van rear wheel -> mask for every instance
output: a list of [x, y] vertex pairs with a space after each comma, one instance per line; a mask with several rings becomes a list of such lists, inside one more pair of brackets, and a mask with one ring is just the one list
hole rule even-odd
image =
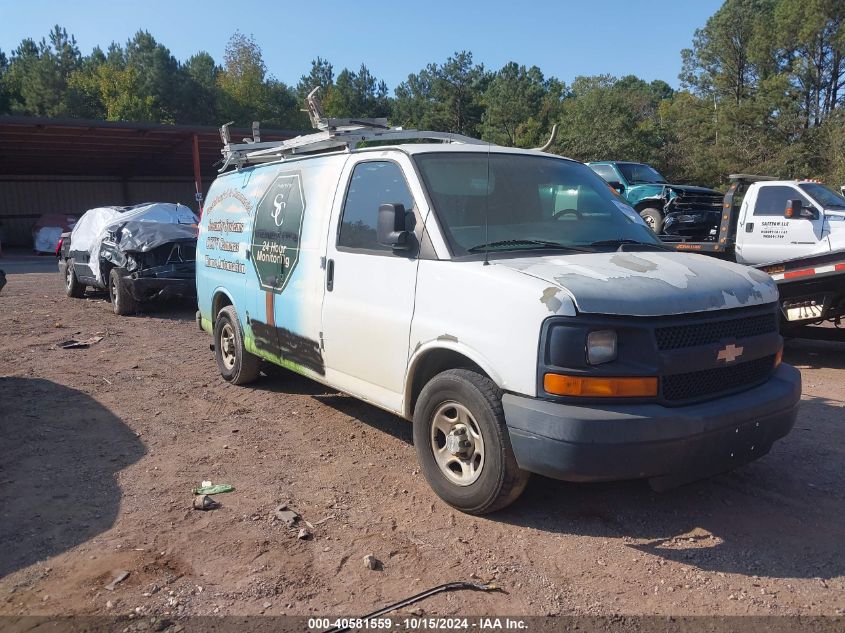
[[242, 331], [234, 306], [226, 306], [218, 313], [214, 328], [215, 356], [221, 375], [226, 381], [236, 385], [242, 385], [255, 381], [259, 375], [260, 369], [260, 358], [249, 352], [245, 349]]
[[518, 498], [527, 484], [530, 474], [518, 468], [510, 442], [501, 402], [501, 392], [489, 378], [468, 369], [451, 369], [437, 375], [423, 388], [415, 407], [413, 425], [414, 442], [423, 473], [431, 487], [447, 503], [468, 514], [481, 515], [504, 508]]

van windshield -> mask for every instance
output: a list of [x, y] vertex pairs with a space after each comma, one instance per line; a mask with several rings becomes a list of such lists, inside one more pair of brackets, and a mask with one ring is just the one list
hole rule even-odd
[[420, 154], [415, 157], [435, 211], [453, 252], [457, 256], [483, 251], [524, 250], [555, 248], [574, 250], [603, 250], [633, 243], [659, 247], [661, 243], [628, 204], [614, 193], [604, 181], [585, 165], [568, 160], [522, 154], [441, 152]]

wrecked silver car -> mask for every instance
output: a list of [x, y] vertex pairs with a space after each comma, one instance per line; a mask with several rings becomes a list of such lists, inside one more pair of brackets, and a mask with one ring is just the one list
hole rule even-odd
[[65, 280], [66, 294], [70, 297], [83, 297], [87, 286], [108, 291], [114, 312], [121, 315], [134, 313], [150, 302], [173, 297], [188, 299], [196, 297], [194, 278], [198, 219], [190, 209], [182, 205], [167, 203], [150, 203], [131, 207], [101, 207], [87, 211], [71, 232], [63, 234], [57, 251], [59, 269]]

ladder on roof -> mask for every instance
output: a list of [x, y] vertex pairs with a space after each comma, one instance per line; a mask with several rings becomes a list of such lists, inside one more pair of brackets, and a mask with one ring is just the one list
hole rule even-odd
[[428, 140], [462, 144], [488, 144], [483, 141], [459, 134], [431, 131], [422, 131], [397, 127], [389, 127], [386, 118], [360, 119], [326, 118], [316, 94], [319, 88], [315, 88], [306, 98], [307, 109], [312, 125], [318, 132], [283, 141], [261, 141], [258, 122], [254, 122], [252, 127], [253, 139], [244, 138], [242, 143], [231, 143], [229, 128], [231, 122], [222, 126], [220, 132], [223, 145], [223, 163], [218, 172], [222, 172], [234, 165], [238, 169], [248, 165], [277, 161], [288, 156], [318, 153], [333, 150], [354, 150], [362, 143], [372, 141]]

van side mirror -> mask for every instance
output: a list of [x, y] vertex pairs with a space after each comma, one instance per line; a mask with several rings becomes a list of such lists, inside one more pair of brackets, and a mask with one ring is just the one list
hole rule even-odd
[[395, 250], [408, 250], [411, 246], [410, 233], [406, 228], [406, 212], [403, 204], [399, 203], [389, 203], [380, 205], [378, 213], [377, 238], [379, 244], [390, 246]]
[[784, 218], [800, 218], [813, 220], [818, 219], [819, 215], [818, 210], [812, 206], [805, 206], [803, 200], [799, 199], [792, 199], [787, 201], [786, 208], [784, 214]]
[[620, 194], [624, 193], [625, 188], [623, 184], [621, 182], [617, 181], [610, 181], [609, 180], [608, 185], [615, 190]]

